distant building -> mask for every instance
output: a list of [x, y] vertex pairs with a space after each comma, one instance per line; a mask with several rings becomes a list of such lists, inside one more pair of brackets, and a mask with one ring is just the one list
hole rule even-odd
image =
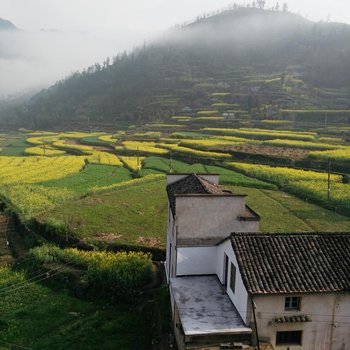
[[235, 119], [235, 113], [233, 112], [223, 112], [222, 114], [225, 118], [225, 119], [229, 120], [230, 119]]
[[179, 349], [204, 349], [241, 348], [259, 343], [262, 349], [291, 350], [343, 350], [350, 349], [350, 234], [319, 234], [305, 233], [283, 234], [259, 234], [259, 215], [246, 205], [244, 195], [236, 195], [218, 185], [218, 175], [174, 174], [167, 177], [167, 190], [169, 202], [167, 233], [167, 248], [166, 271], [170, 292], [174, 332]]

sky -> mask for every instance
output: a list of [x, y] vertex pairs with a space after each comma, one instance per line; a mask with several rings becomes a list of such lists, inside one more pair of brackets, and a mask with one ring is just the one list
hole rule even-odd
[[[12, 57], [4, 59], [0, 56], [0, 97], [35, 86], [40, 87], [50, 85], [56, 80], [96, 62], [102, 62], [105, 57], [114, 55], [125, 50], [129, 50], [138, 45], [151, 41], [170, 27], [194, 19], [199, 15], [224, 8], [234, 2], [224, 0], [0, 0], [0, 17], [11, 21], [24, 32], [22, 36], [16, 39], [0, 36], [0, 48], [11, 51]], [[326, 20], [350, 23], [350, 0], [288, 0], [288, 7], [290, 11], [301, 14], [311, 20]], [[266, 0], [266, 8], [273, 6], [277, 1]], [[252, 1], [245, 1], [236, 0], [240, 4], [249, 3]], [[56, 32], [43, 32], [42, 30], [56, 30]]]

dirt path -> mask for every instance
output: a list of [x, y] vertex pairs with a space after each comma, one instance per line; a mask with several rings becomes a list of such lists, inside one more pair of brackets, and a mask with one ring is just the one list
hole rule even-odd
[[13, 260], [13, 258], [10, 249], [8, 239], [8, 233], [11, 228], [10, 225], [10, 220], [6, 216], [0, 215], [0, 266], [5, 266], [10, 264]]

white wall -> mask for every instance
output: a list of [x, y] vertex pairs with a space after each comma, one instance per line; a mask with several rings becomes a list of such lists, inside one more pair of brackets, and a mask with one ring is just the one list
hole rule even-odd
[[[285, 295], [254, 296], [253, 298], [257, 307], [256, 312], [258, 331], [260, 337], [268, 337], [276, 350], [285, 350], [288, 346], [276, 346], [276, 331], [283, 331], [302, 330], [302, 346], [289, 346], [290, 350], [350, 350], [350, 294], [322, 293], [317, 294], [296, 294], [290, 296], [301, 296], [301, 310], [285, 311], [284, 307], [285, 303]], [[305, 322], [277, 324], [272, 322], [275, 317], [280, 317], [286, 315], [296, 315], [303, 314], [311, 316], [312, 322]], [[334, 328], [332, 319], [333, 310], [335, 311]], [[333, 327], [333, 337], [331, 330]]]
[[211, 247], [195, 247], [177, 248], [177, 276], [186, 275], [201, 275], [216, 274], [217, 246]]
[[[234, 254], [230, 240], [229, 239], [218, 246], [206, 247], [182, 247], [177, 249], [177, 271], [176, 276], [193, 275], [199, 275], [216, 274], [219, 280], [223, 285], [224, 281], [224, 256], [225, 252], [229, 258], [229, 265], [227, 289], [227, 293], [233, 303], [237, 309], [245, 323], [249, 323], [250, 319], [247, 319], [248, 299], [248, 294], [244, 286], [242, 278], [238, 268], [237, 260]], [[236, 276], [235, 293], [230, 289], [231, 267], [231, 261], [236, 267]]]
[[202, 239], [211, 238], [225, 238], [232, 232], [255, 232], [259, 231], [259, 221], [241, 221], [236, 218], [245, 212], [245, 197], [237, 196], [208, 196], [194, 195], [192, 196], [176, 196], [176, 214], [178, 218], [178, 238]]
[[176, 224], [171, 212], [169, 205], [168, 206], [167, 231], [166, 255], [165, 270], [168, 283], [169, 283], [169, 279], [174, 276], [173, 275], [172, 270], [175, 271], [173, 267], [174, 261], [175, 263], [175, 259], [176, 249], [175, 251], [176, 243]]
[[[248, 318], [247, 309], [248, 311], [248, 294], [243, 282], [238, 266], [237, 260], [234, 253], [230, 240], [229, 239], [218, 246], [217, 254], [216, 271], [218, 277], [222, 284], [224, 283], [224, 257], [226, 253], [229, 259], [229, 265], [227, 287], [227, 293], [246, 325], [248, 325], [250, 321]], [[230, 287], [231, 269], [231, 261], [236, 267], [236, 277], [235, 292], [234, 294]]]

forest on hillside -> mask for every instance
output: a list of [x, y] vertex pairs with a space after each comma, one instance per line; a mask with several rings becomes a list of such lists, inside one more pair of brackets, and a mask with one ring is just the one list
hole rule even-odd
[[[273, 86], [273, 93], [285, 93], [283, 86], [285, 75], [290, 74], [300, 78], [309, 89], [310, 93], [319, 87], [334, 88], [344, 88], [350, 85], [350, 49], [347, 44], [350, 39], [350, 26], [336, 23], [315, 23], [287, 11], [265, 10], [258, 8], [236, 8], [212, 16], [200, 18], [194, 22], [172, 30], [164, 34], [163, 38], [127, 53], [122, 53], [75, 73], [32, 97], [28, 102], [2, 107], [0, 114], [5, 125], [11, 126], [48, 127], [76, 123], [80, 124], [95, 123], [129, 124], [165, 120], [185, 108], [194, 109], [206, 105], [210, 94], [222, 90], [234, 95], [238, 91], [241, 95], [241, 104], [259, 104], [262, 96], [253, 89], [265, 92], [271, 91], [271, 86], [260, 79], [262, 75], [273, 75], [280, 83]], [[274, 102], [275, 94], [268, 97], [270, 104], [278, 104], [282, 108], [297, 107], [290, 102]], [[229, 103], [236, 103], [237, 97], [227, 98]], [[340, 100], [338, 108], [348, 108]], [[251, 80], [255, 84], [247, 84], [247, 76]]]

